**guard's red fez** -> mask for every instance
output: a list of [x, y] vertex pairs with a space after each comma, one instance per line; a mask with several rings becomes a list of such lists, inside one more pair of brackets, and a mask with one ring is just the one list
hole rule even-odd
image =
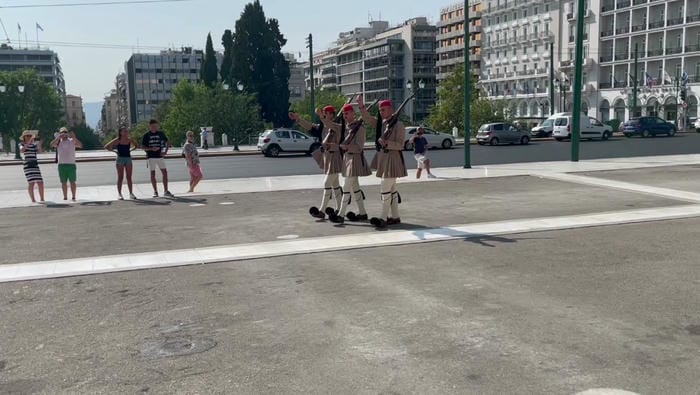
[[379, 108], [390, 107], [392, 107], [392, 102], [389, 100], [383, 100], [379, 102]]
[[325, 106], [323, 109], [324, 112], [335, 113], [336, 111], [334, 107], [329, 105], [330, 106]]
[[342, 107], [342, 111], [344, 112], [348, 112], [349, 111], [354, 112], [354, 109], [352, 105], [350, 104], [346, 104]]

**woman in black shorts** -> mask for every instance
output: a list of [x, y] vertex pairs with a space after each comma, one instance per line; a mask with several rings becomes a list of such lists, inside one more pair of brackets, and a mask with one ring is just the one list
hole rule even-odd
[[20, 152], [24, 154], [24, 171], [28, 184], [28, 192], [32, 202], [36, 202], [34, 192], [34, 185], [36, 184], [39, 190], [40, 202], [44, 203], [44, 187], [43, 180], [38, 163], [37, 154], [42, 151], [40, 145], [36, 144], [34, 136], [31, 132], [25, 131], [21, 136]]
[[130, 152], [138, 147], [137, 143], [132, 139], [130, 137], [128, 129], [124, 126], [119, 129], [117, 137], [105, 145], [105, 149], [110, 150], [115, 150], [117, 154], [116, 165], [118, 179], [117, 180], [117, 185], [119, 200], [123, 200], [122, 192], [122, 188], [124, 173], [126, 173], [127, 184], [131, 200], [137, 199], [133, 192], [132, 173], [133, 167]]

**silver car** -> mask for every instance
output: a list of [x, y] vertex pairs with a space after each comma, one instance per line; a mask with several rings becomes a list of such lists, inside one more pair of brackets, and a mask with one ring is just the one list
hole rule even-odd
[[[451, 149], [455, 144], [455, 140], [453, 136], [448, 134], [436, 131], [428, 127], [423, 127], [424, 131], [424, 136], [428, 143], [428, 148], [440, 147], [444, 149]], [[418, 127], [413, 126], [405, 128], [405, 133], [404, 150], [413, 150], [413, 145], [410, 141], [410, 139], [415, 133]]]
[[506, 144], [513, 144], [518, 143], [524, 145], [528, 144], [530, 140], [530, 137], [527, 132], [510, 123], [504, 123], [491, 123], [482, 125], [479, 129], [476, 138], [478, 144], [481, 145], [487, 144], [491, 145]]

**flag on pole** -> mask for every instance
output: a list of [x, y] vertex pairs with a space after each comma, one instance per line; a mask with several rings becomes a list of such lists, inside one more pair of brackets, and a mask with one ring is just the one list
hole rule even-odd
[[663, 82], [666, 83], [672, 84], [673, 82], [672, 78], [671, 77], [668, 73], [669, 72], [664, 71], [664, 75]]
[[37, 29], [42, 31], [43, 32], [44, 30], [42, 26], [40, 24], [36, 23], [36, 27]]
[[688, 73], [684, 71], [682, 74], [681, 81], [682, 86], [685, 87], [687, 85], [689, 78]]

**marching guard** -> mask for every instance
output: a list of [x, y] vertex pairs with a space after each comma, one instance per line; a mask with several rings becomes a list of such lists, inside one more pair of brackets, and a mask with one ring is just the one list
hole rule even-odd
[[398, 114], [393, 114], [393, 106], [390, 100], [379, 101], [379, 113], [381, 120], [381, 125], [378, 119], [370, 115], [364, 105], [361, 94], [358, 98], [358, 103], [362, 118], [368, 124], [377, 125], [377, 137], [378, 150], [372, 163], [376, 163], [376, 176], [381, 179], [381, 189], [382, 212], [380, 217], [374, 217], [370, 220], [371, 224], [378, 228], [383, 228], [389, 225], [401, 223], [398, 205], [401, 201], [401, 197], [396, 187], [397, 178], [406, 177], [407, 173], [402, 152], [404, 145], [405, 131], [403, 123], [398, 120]]
[[[324, 190], [320, 207], [310, 207], [309, 212], [314, 218], [325, 219], [326, 215], [330, 215], [339, 212], [343, 196], [342, 189], [340, 185], [339, 176], [342, 171], [343, 162], [340, 147], [340, 132], [337, 132], [330, 128], [318, 124], [314, 124], [301, 118], [297, 113], [290, 112], [289, 117], [321, 141], [323, 150], [322, 163], [325, 176], [324, 181]], [[321, 120], [323, 125], [331, 123], [335, 115], [335, 108], [331, 106], [325, 106], [322, 111], [317, 108], [316, 113]], [[332, 197], [335, 201], [335, 209], [329, 207]]]

